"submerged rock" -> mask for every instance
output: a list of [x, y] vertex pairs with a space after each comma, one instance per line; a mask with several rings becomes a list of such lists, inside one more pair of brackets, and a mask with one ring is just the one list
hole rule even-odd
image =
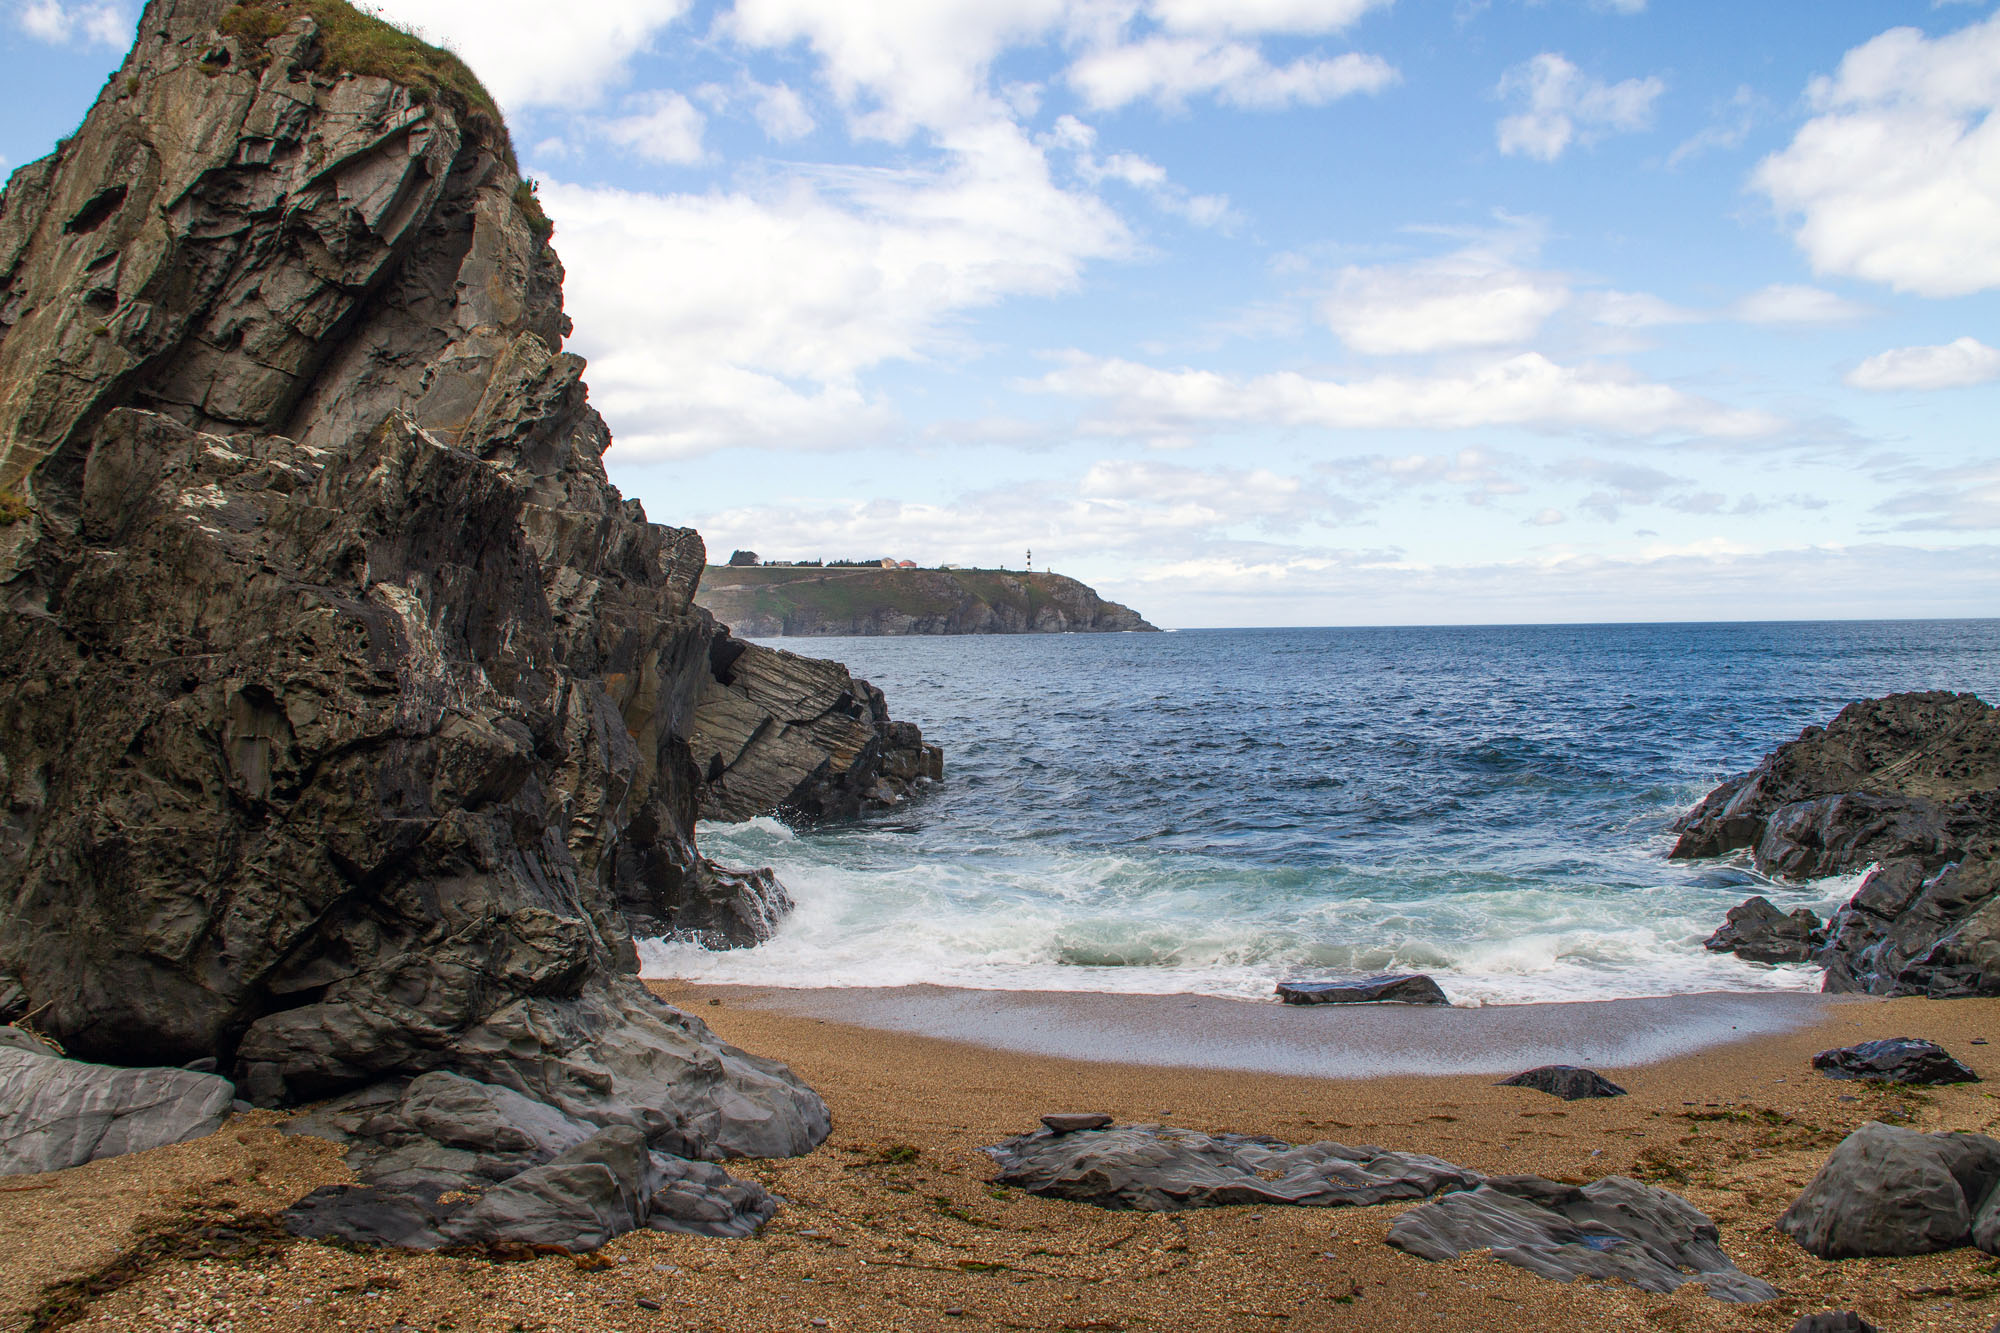
[[1265, 1137], [1207, 1134], [1157, 1124], [1071, 1131], [1044, 1130], [980, 1149], [1001, 1165], [995, 1182], [1044, 1196], [1069, 1199], [1115, 1209], [1167, 1211], [1238, 1204], [1289, 1204], [1307, 1206], [1363, 1206], [1399, 1199], [1421, 1199], [1447, 1188], [1470, 1188], [1480, 1176], [1434, 1157], [1324, 1142], [1300, 1146]]
[[1535, 1068], [1499, 1082], [1494, 1086], [1517, 1086], [1535, 1089], [1566, 1100], [1627, 1096], [1626, 1090], [1592, 1070], [1575, 1066], [1552, 1065]]
[[2000, 994], [2000, 718], [2000, 712], [1973, 695], [1938, 692], [1893, 695], [1850, 705], [1825, 727], [1811, 727], [1767, 757], [1757, 769], [1723, 783], [1678, 821], [1675, 857], [1713, 856], [1746, 849], [1760, 870], [1794, 879], [1874, 869], [1827, 925], [1827, 941], [1810, 959], [1826, 966], [1824, 989], [1887, 995], [1922, 994], [1938, 997]]
[[1732, 953], [1748, 961], [1775, 964], [1809, 962], [1827, 944], [1827, 930], [1816, 914], [1804, 907], [1784, 914], [1762, 896], [1754, 896], [1727, 913], [1725, 924], [1704, 942], [1707, 950]]
[[1812, 1057], [1813, 1067], [1833, 1079], [1853, 1079], [1921, 1085], [1980, 1082], [1979, 1076], [1935, 1043], [1914, 1038], [1889, 1038], [1821, 1052]]
[[34, 1173], [64, 1169], [91, 1161], [204, 1137], [218, 1129], [230, 1113], [235, 1090], [228, 1081], [214, 1075], [169, 1068], [114, 1068], [64, 1058], [26, 1034], [10, 1028], [0, 1030], [9, 1040], [0, 1043], [0, 1174]]
[[1449, 1005], [1449, 1000], [1433, 978], [1425, 974], [1386, 974], [1367, 977], [1320, 980], [1288, 980], [1279, 982], [1275, 990], [1284, 1003], [1297, 1005], [1393, 1002], [1422, 1005]]
[[[1983, 1209], [2000, 1178], [2000, 1142], [1980, 1134], [1953, 1132], [1927, 1133], [1871, 1122], [1854, 1131], [1839, 1145], [1775, 1225], [1821, 1259], [1922, 1254], [1956, 1248], [1973, 1241], [1974, 1223], [1989, 1216]], [[1988, 1232], [2000, 1232], [2000, 1210], [1994, 1210]], [[1988, 1234], [1987, 1250], [2000, 1235]]]
[[1670, 1293], [1691, 1282], [1704, 1283], [1711, 1298], [1744, 1304], [1776, 1298], [1776, 1288], [1739, 1270], [1719, 1246], [1719, 1230], [1708, 1216], [1668, 1191], [1614, 1175], [1579, 1188], [1535, 1177], [1494, 1177], [1474, 1189], [1453, 1193], [1402, 1214], [1391, 1225], [1387, 1243], [1422, 1258], [1441, 1262], [1475, 1250], [1490, 1249], [1494, 1257], [1546, 1277], [1569, 1281], [1584, 1277], [1617, 1279], [1651, 1292]]

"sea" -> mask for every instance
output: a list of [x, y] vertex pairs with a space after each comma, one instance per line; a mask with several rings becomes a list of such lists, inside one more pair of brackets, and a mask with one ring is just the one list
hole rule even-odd
[[1105, 635], [786, 639], [772, 645], [845, 662], [945, 751], [946, 779], [906, 804], [846, 826], [794, 830], [772, 818], [699, 827], [702, 851], [727, 865], [772, 867], [797, 904], [770, 942], [729, 952], [655, 939], [640, 945], [646, 976], [785, 987], [938, 985], [1026, 990], [1186, 993], [1269, 1000], [1279, 979], [1411, 970], [1431, 973], [1458, 1005], [1483, 1005], [1733, 991], [1818, 989], [1818, 968], [1751, 964], [1701, 947], [1728, 909], [1752, 894], [1826, 914], [1850, 896], [1860, 876], [1773, 883], [1740, 859], [1669, 861], [1673, 820], [1716, 784], [1854, 700], [1904, 690], [1953, 689], [2000, 701], [2000, 620], [1413, 628], [1248, 629]]

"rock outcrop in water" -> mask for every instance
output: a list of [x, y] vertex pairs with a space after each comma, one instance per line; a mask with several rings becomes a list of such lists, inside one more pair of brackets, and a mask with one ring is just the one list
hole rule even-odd
[[[74, 1054], [117, 1064], [216, 1059], [258, 1103], [283, 1104], [446, 1069], [525, 1096], [587, 1126], [629, 1126], [687, 1156], [799, 1153], [828, 1132], [825, 1106], [786, 1069], [735, 1050], [637, 985], [633, 931], [686, 930], [719, 943], [758, 939], [784, 902], [769, 874], [721, 871], [696, 854], [698, 811], [744, 815], [786, 803], [841, 813], [898, 799], [939, 762], [872, 689], [832, 663], [762, 675], [762, 693], [736, 688], [774, 653], [737, 643], [692, 601], [705, 556], [696, 532], [654, 525], [608, 483], [600, 458], [610, 441], [564, 340], [560, 262], [483, 91], [456, 62], [333, 0], [153, 0], [127, 61], [59, 151], [14, 173], [0, 202], [0, 734], [0, 1019], [27, 1011]], [[748, 736], [716, 769], [692, 737]]]
[[974, 569], [943, 570], [793, 566], [711, 567], [698, 594], [699, 603], [743, 634], [761, 637], [798, 636], [870, 636], [1152, 632], [1157, 629], [1129, 607], [1106, 600], [1080, 581], [1056, 574]]
[[1812, 727], [1774, 752], [1756, 769], [1719, 786], [1678, 822], [1674, 857], [1712, 856], [1745, 849], [1764, 872], [1803, 879], [1876, 867], [1828, 926], [1828, 940], [1812, 958], [1827, 967], [1826, 990], [1939, 996], [2000, 994], [2000, 713], [1970, 694], [1933, 692], [1895, 695], [1850, 705], [1825, 727]]

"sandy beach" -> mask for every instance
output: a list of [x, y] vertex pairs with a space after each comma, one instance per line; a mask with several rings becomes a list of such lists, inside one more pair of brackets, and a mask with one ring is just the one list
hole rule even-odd
[[[543, 1256], [517, 1262], [341, 1249], [275, 1235], [269, 1215], [314, 1186], [350, 1178], [329, 1144], [279, 1135], [275, 1113], [241, 1115], [214, 1138], [0, 1185], [0, 1326], [231, 1330], [777, 1330], [1554, 1329], [1785, 1330], [1804, 1311], [1853, 1307], [1887, 1330], [1985, 1329], [2000, 1312], [2000, 1276], [1979, 1252], [1829, 1263], [1810, 1257], [1769, 1225], [1842, 1135], [1869, 1119], [1979, 1131], [2000, 1126], [1989, 1083], [1917, 1092], [1827, 1081], [1808, 1067], [1816, 1049], [1887, 1035], [1938, 1039], [1990, 1080], [2000, 1063], [1978, 1039], [2000, 1035], [2000, 1001], [1842, 1000], [1805, 996], [1740, 996], [1484, 1010], [1304, 1010], [1176, 997], [748, 990], [655, 984], [739, 1046], [789, 1061], [833, 1106], [833, 1138], [807, 1158], [733, 1163], [787, 1201], [760, 1238], [733, 1242], [636, 1232], [587, 1257]], [[1629, 1173], [1676, 1190], [1714, 1217], [1736, 1262], [1782, 1289], [1783, 1299], [1749, 1307], [1717, 1304], [1692, 1286], [1666, 1297], [1601, 1283], [1560, 1285], [1481, 1255], [1439, 1266], [1381, 1243], [1401, 1204], [1362, 1209], [1230, 1208], [1165, 1215], [1122, 1213], [990, 1187], [991, 1164], [978, 1150], [1058, 1109], [1102, 1110], [1124, 1120], [1423, 1150], [1479, 1170], [1578, 1180]], [[1493, 1070], [1532, 1064], [1567, 1032], [1575, 1049], [1674, 1052], [1651, 1062], [1599, 1064], [1630, 1096], [1572, 1103], [1492, 1084]], [[1206, 1068], [1134, 1060], [1132, 1041], [1178, 1039]], [[1407, 1072], [1440, 1052], [1467, 1073]], [[1087, 1040], [1098, 1059], [1038, 1053]], [[1348, 1077], [1269, 1072], [1287, 1064]]]

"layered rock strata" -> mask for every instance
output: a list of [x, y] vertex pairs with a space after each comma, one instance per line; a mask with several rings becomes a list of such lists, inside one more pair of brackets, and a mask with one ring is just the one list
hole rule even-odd
[[1827, 940], [1810, 958], [1826, 967], [1826, 990], [1939, 996], [2000, 994], [2000, 728], [2000, 712], [1971, 694], [1933, 692], [1894, 695], [1849, 706], [1825, 727], [1810, 727], [1754, 769], [1719, 786], [1677, 823], [1676, 857], [1703, 857], [1745, 850], [1765, 873], [1803, 879], [1875, 868], [1827, 926]]
[[[0, 1017], [27, 1011], [74, 1054], [116, 1064], [216, 1059], [258, 1103], [282, 1105], [448, 1068], [600, 1128], [624, 1126], [695, 1157], [803, 1152], [828, 1132], [825, 1106], [786, 1069], [735, 1050], [637, 985], [633, 931], [688, 931], [721, 943], [758, 939], [784, 904], [769, 875], [719, 871], [696, 853], [697, 812], [747, 813], [785, 778], [750, 780], [743, 753], [722, 766], [729, 799], [712, 800], [690, 738], [733, 729], [784, 734], [789, 790], [843, 812], [896, 800], [938, 763], [867, 685], [819, 663], [810, 700], [772, 684], [753, 711], [728, 692], [750, 656], [692, 602], [706, 555], [697, 533], [653, 524], [605, 479], [606, 425], [587, 402], [581, 359], [563, 352], [562, 268], [499, 127], [446, 86], [413, 86], [371, 73], [369, 45], [410, 41], [333, 1], [153, 0], [132, 51], [72, 139], [14, 174], [0, 200], [0, 578]], [[797, 729], [830, 691], [845, 725]]]

